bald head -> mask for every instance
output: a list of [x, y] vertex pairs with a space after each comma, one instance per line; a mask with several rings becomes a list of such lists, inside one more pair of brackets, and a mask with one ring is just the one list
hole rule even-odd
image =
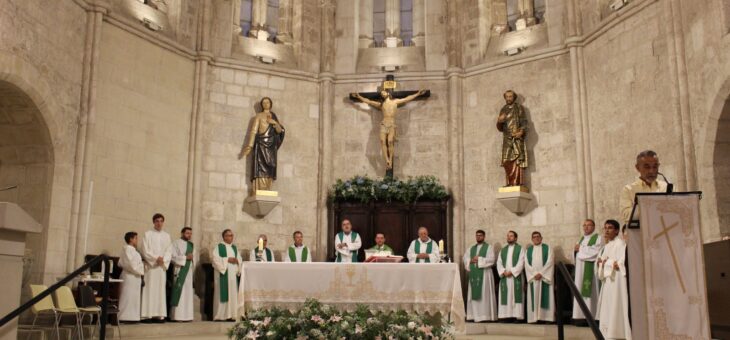
[[428, 230], [427, 228], [422, 226], [423, 227], [419, 227], [418, 232], [418, 236], [421, 241], [425, 242], [429, 239], [429, 235]]

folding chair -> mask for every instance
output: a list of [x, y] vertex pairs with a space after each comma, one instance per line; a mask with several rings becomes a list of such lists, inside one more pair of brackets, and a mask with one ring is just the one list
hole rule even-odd
[[60, 315], [59, 320], [65, 315], [73, 315], [76, 320], [76, 324], [77, 334], [79, 334], [79, 338], [83, 340], [84, 336], [83, 335], [82, 323], [83, 313], [77, 306], [70, 288], [67, 286], [62, 286], [56, 290], [55, 295], [58, 306], [56, 310]]
[[[53, 318], [53, 326], [56, 335], [56, 339], [60, 340], [60, 330], [59, 332], [60, 315], [57, 311], [53, 302], [50, 296], [47, 296], [31, 307], [31, 310], [34, 315], [30, 330], [34, 329], [39, 317], [52, 316]], [[32, 297], [36, 297], [48, 288], [43, 285], [30, 285]], [[32, 333], [33, 332], [28, 332], [28, 338]]]

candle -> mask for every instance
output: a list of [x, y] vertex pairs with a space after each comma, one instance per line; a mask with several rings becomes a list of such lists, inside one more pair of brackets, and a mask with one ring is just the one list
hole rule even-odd
[[259, 238], [258, 243], [258, 249], [259, 251], [263, 251], [264, 246], [264, 242], [263, 238]]
[[439, 252], [442, 253], [444, 252], [444, 243], [443, 239], [441, 240], [440, 240], [438, 244], [439, 246]]

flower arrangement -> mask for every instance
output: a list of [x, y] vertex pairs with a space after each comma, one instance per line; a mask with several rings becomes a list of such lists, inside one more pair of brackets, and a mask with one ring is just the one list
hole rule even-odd
[[344, 181], [339, 178], [330, 191], [330, 198], [334, 201], [358, 201], [363, 203], [367, 203], [371, 201], [383, 201], [388, 202], [395, 201], [407, 203], [412, 203], [421, 200], [442, 200], [447, 198], [448, 194], [446, 189], [435, 176], [425, 176], [409, 177], [406, 181], [402, 181], [396, 178], [390, 177], [386, 177], [382, 179], [372, 179], [366, 176], [359, 175]]
[[275, 308], [266, 310], [258, 310], [248, 313], [248, 318], [237, 323], [228, 333], [229, 338], [238, 340], [249, 339], [289, 339], [293, 340], [316, 339], [377, 339], [381, 340], [402, 339], [454, 339], [454, 330], [451, 324], [442, 324], [441, 320], [425, 315], [410, 314], [402, 310], [395, 312], [371, 312], [366, 305], [358, 305], [355, 311], [351, 312], [337, 310], [331, 306], [325, 305], [314, 299], [309, 299], [304, 304], [302, 308], [296, 312]]

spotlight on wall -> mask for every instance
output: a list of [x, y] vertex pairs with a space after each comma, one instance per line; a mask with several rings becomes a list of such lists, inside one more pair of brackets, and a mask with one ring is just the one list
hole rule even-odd
[[151, 19], [144, 17], [142, 20], [143, 24], [149, 29], [153, 31], [159, 31], [163, 29], [164, 28], [160, 25], [151, 20]]
[[257, 55], [256, 57], [263, 63], [268, 64], [272, 64], [276, 62], [276, 59], [273, 58], [268, 56]]
[[609, 4], [609, 8], [613, 11], [617, 11], [623, 7], [628, 3], [628, 0], [614, 0]]
[[399, 70], [400, 69], [400, 65], [382, 65], [381, 68], [382, 71], [387, 72], [394, 72]]

